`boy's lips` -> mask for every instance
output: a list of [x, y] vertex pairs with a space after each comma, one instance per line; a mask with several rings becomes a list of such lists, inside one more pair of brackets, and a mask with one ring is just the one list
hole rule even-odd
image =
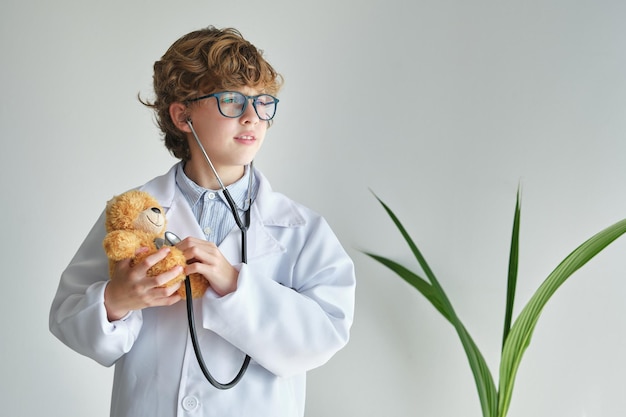
[[245, 142], [254, 142], [256, 139], [256, 137], [253, 132], [246, 132], [244, 133], [243, 133], [234, 137], [235, 140]]

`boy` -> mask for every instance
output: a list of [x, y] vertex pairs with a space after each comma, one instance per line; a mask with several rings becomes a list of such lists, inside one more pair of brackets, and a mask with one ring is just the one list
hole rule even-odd
[[[246, 354], [251, 357], [250, 365], [237, 385], [225, 391], [208, 384], [197, 362], [188, 333], [185, 304], [176, 293], [178, 286], [161, 286], [181, 272], [176, 269], [151, 278], [145, 272], [168, 253], [167, 246], [132, 268], [128, 260], [118, 262], [110, 278], [102, 243], [106, 231], [102, 214], [63, 274], [50, 313], [50, 329], [64, 344], [106, 366], [115, 365], [111, 412], [112, 417], [231, 416], [303, 417], [306, 371], [323, 364], [347, 343], [353, 316], [355, 280], [352, 262], [323, 218], [273, 190], [264, 175], [251, 165], [277, 109], [281, 77], [255, 48], [237, 30], [209, 28], [188, 33], [174, 43], [154, 66], [155, 101], [143, 103], [154, 109], [167, 147], [180, 161], [165, 174], [138, 188], [151, 193], [167, 211], [168, 229], [184, 239], [178, 245], [188, 261], [186, 274], [199, 273], [207, 279], [211, 288], [194, 302], [199, 344], [208, 369], [218, 381], [230, 381], [238, 371]], [[249, 214], [247, 263], [242, 262], [240, 232], [225, 194], [231, 194], [237, 216], [245, 222]]]

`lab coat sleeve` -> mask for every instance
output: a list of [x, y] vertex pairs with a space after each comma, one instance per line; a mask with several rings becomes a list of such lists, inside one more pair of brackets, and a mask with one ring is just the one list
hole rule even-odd
[[305, 228], [305, 233], [296, 233], [299, 237], [282, 242], [287, 250], [283, 253], [271, 255], [281, 260], [269, 258], [266, 262], [279, 262], [282, 266], [278, 269], [280, 273], [290, 275], [291, 286], [282, 285], [286, 277], [264, 276], [254, 269], [254, 265], [240, 265], [238, 288], [234, 293], [220, 298], [211, 292], [207, 292], [203, 309], [203, 326], [214, 331], [251, 356], [254, 360], [274, 374], [287, 377], [305, 372], [323, 364], [347, 343], [353, 318], [355, 283], [354, 267], [353, 263], [323, 218], [317, 218]]
[[142, 325], [142, 315], [140, 311], [130, 313], [121, 320], [109, 322], [104, 304], [104, 291], [108, 282], [108, 261], [101, 246], [105, 231], [103, 214], [96, 223], [67, 268], [62, 274], [58, 288], [50, 310], [49, 325], [51, 332], [61, 341], [75, 351], [93, 359], [104, 366], [111, 366], [125, 353], [129, 351], [138, 335]]

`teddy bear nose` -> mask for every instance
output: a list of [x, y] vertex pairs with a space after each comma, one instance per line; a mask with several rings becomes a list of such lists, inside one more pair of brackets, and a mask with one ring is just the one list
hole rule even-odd
[[151, 210], [155, 213], [160, 214], [161, 212], [161, 210], [159, 208], [155, 207], [151, 208]]

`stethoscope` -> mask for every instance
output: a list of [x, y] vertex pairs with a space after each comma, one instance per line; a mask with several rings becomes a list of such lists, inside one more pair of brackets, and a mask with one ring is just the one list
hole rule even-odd
[[[235, 221], [241, 232], [241, 261], [247, 264], [247, 231], [250, 224], [250, 209], [252, 202], [253, 161], [249, 165], [249, 176], [247, 197], [245, 203], [244, 220], [243, 222], [238, 214], [237, 207], [233, 199], [228, 190], [224, 185], [216, 170], [199, 139], [192, 124], [191, 119], [187, 119], [187, 123], [196, 141], [221, 188], [229, 206]], [[188, 275], [185, 280], [185, 290], [188, 321], [190, 334], [195, 354], [199, 365], [206, 379], [216, 388], [223, 390], [232, 388], [241, 380], [247, 369], [251, 358], [247, 353], [239, 371], [232, 381], [225, 383], [221, 383], [214, 378], [207, 368], [202, 355], [197, 338], [193, 307], [192, 294], [190, 281]], [[165, 240], [172, 246], [180, 242], [180, 238], [171, 232], [165, 232]]]

